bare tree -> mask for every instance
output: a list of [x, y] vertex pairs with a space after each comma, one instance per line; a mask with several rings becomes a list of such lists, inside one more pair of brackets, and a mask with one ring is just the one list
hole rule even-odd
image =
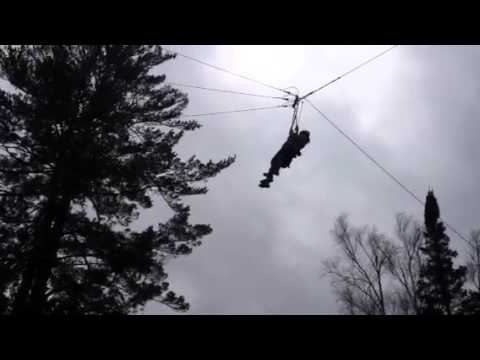
[[417, 284], [419, 277], [422, 260], [420, 249], [423, 239], [423, 233], [421, 225], [410, 216], [403, 214], [396, 214], [395, 234], [399, 241], [399, 245], [396, 245], [396, 249], [395, 256], [390, 258], [389, 269], [396, 283], [396, 300], [399, 312], [403, 314], [418, 314]]
[[470, 233], [467, 245], [467, 259], [466, 263], [467, 271], [467, 279], [468, 283], [472, 285], [475, 291], [480, 292], [480, 230], [475, 230]]
[[337, 257], [323, 261], [325, 273], [331, 277], [333, 287], [345, 313], [351, 314], [384, 315], [391, 312], [391, 306], [395, 304], [391, 302], [392, 294], [386, 291], [389, 273], [389, 268], [394, 261], [391, 258], [395, 256], [396, 248], [384, 235], [378, 233], [375, 228], [354, 228], [349, 225], [346, 215], [341, 215], [336, 221], [333, 232], [334, 238], [341, 251], [341, 255]]
[[480, 315], [480, 230], [475, 230], [471, 232], [467, 242], [466, 261], [466, 278], [465, 287], [466, 293], [461, 305], [460, 313], [466, 315]]
[[394, 241], [381, 234], [373, 227], [353, 228], [348, 222], [346, 214], [337, 218], [332, 234], [340, 250], [339, 256], [322, 261], [325, 274], [330, 276], [332, 285], [344, 313], [351, 314], [379, 315], [394, 314], [416, 314], [418, 307], [416, 289], [421, 262], [420, 249], [423, 237], [421, 226], [410, 217], [403, 214], [396, 215], [395, 233], [398, 241]]

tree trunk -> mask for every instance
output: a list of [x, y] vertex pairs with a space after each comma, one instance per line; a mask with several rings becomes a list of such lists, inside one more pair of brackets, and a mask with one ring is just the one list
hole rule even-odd
[[52, 269], [56, 264], [56, 258], [59, 247], [64, 225], [68, 212], [70, 204], [70, 199], [64, 199], [56, 210], [57, 215], [51, 232], [48, 238], [43, 239], [45, 247], [42, 250], [41, 255], [44, 260], [38, 263], [37, 272], [33, 285], [30, 300], [31, 312], [34, 314], [43, 314], [46, 310], [46, 296], [48, 280], [50, 279]]
[[40, 214], [40, 220], [34, 225], [36, 228], [34, 232], [33, 249], [28, 260], [28, 264], [22, 276], [22, 280], [17, 293], [15, 299], [12, 311], [13, 314], [24, 314], [29, 312], [28, 307], [30, 294], [32, 289], [33, 283], [36, 276], [37, 270], [42, 261], [41, 254], [42, 243], [45, 243], [49, 236], [49, 230], [54, 219], [55, 205], [55, 200], [54, 196], [50, 196], [46, 207], [42, 214]]
[[66, 217], [68, 213], [71, 199], [69, 195], [64, 194], [59, 196], [58, 185], [58, 172], [55, 172], [52, 176], [50, 191], [46, 206], [43, 212], [40, 216], [37, 227], [34, 232], [33, 246], [33, 250], [26, 269], [23, 274], [21, 283], [15, 299], [12, 314], [42, 314], [45, 310], [45, 296], [47, 288], [47, 284], [50, 277], [52, 268], [54, 267], [61, 237]]

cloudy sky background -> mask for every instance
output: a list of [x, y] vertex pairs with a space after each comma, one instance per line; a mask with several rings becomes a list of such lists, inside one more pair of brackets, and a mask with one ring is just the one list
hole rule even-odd
[[[209, 182], [210, 191], [207, 195], [185, 198], [192, 211], [191, 222], [212, 224], [213, 231], [191, 255], [171, 261], [167, 266], [172, 289], [185, 296], [192, 306], [189, 314], [335, 314], [339, 310], [327, 278], [321, 278], [321, 261], [336, 253], [330, 232], [336, 217], [345, 211], [354, 225], [376, 225], [383, 233], [392, 234], [395, 213], [402, 212], [414, 215], [421, 221], [423, 217], [423, 208], [368, 160], [309, 106], [305, 103], [299, 125], [311, 132], [311, 142], [288, 170], [283, 170], [270, 189], [259, 189], [258, 184], [262, 173], [268, 170], [270, 159], [285, 140], [293, 111], [287, 108], [198, 118], [203, 127], [186, 135], [176, 149], [185, 158], [194, 154], [205, 161], [237, 154], [237, 162]], [[433, 187], [439, 201], [443, 218], [465, 234], [475, 228], [480, 228], [479, 179], [479, 135], [480, 46], [399, 46], [387, 54], [311, 97], [311, 101], [423, 200], [429, 185]], [[295, 86], [304, 94], [341, 74], [389, 46], [176, 46], [166, 47], [281, 88]], [[282, 93], [218, 71], [180, 57], [158, 67], [158, 72], [166, 73], [167, 81], [276, 96]], [[192, 114], [276, 105], [282, 101], [182, 88], [189, 95], [190, 103], [185, 113]], [[144, 224], [153, 224], [170, 216], [168, 210], [160, 203], [141, 217]], [[168, 307], [152, 302], [145, 308], [145, 314], [175, 314]], [[450, 233], [453, 247], [462, 252], [462, 241]]]

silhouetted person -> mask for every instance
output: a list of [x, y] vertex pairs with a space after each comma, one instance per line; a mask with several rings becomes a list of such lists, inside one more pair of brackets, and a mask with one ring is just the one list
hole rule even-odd
[[259, 186], [263, 188], [269, 188], [270, 184], [273, 180], [274, 175], [278, 176], [280, 168], [288, 168], [290, 165], [293, 158], [301, 155], [300, 149], [301, 151], [310, 141], [310, 135], [308, 131], [304, 130], [299, 133], [291, 131], [287, 140], [276, 154], [271, 161], [271, 165], [270, 169], [268, 173], [264, 173], [265, 179], [261, 180]]

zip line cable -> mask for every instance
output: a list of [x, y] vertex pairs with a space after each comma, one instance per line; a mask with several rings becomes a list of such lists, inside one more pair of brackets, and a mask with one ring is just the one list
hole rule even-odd
[[323, 89], [344, 77], [356, 71], [357, 70], [373, 61], [389, 52], [399, 45], [395, 45], [383, 51], [371, 58], [365, 61], [346, 72], [334, 79], [314, 90], [313, 90], [302, 97], [300, 98], [302, 99], [306, 99], [306, 98]]
[[267, 107], [252, 108], [236, 110], [229, 111], [215, 112], [210, 113], [192, 114], [189, 115], [185, 114], [180, 117], [181, 118], [196, 117], [206, 116], [227, 114], [244, 112], [255, 111], [272, 109], [285, 107], [289, 107], [290, 106], [283, 104], [285, 105], [279, 105]]
[[[307, 98], [305, 101], [315, 110], [332, 126], [341, 134], [361, 152], [365, 156], [379, 168], [398, 185], [420, 204], [424, 207], [425, 203], [409, 189], [402, 183], [389, 171], [377, 161], [365, 150], [354, 140], [347, 134], [334, 122], [329, 118], [310, 101]], [[446, 227], [447, 227], [464, 241], [469, 242], [466, 238], [452, 226], [445, 222]]]
[[[421, 205], [425, 207], [425, 203], [407, 187], [402, 183], [389, 171], [377, 161], [354, 140], [340, 128], [311, 102], [307, 98], [312, 95], [365, 66], [399, 46], [395, 45], [370, 58], [325, 84], [301, 97], [288, 91], [245, 76], [217, 66], [183, 54], [177, 51], [167, 50], [182, 57], [215, 69], [259, 84], [295, 97], [297, 101], [305, 100], [315, 110], [332, 126], [360, 151], [364, 155], [392, 180]], [[285, 107], [289, 107], [289, 105], [279, 105], [277, 106], [245, 109], [239, 110], [219, 112], [187, 115], [181, 116], [181, 118], [206, 116], [226, 114], [271, 109]], [[197, 86], [178, 84], [174, 85], [202, 89], [211, 91], [215, 91], [261, 97], [273, 98], [277, 99], [288, 100], [287, 98], [266, 96], [219, 89], [206, 88]], [[444, 221], [445, 226], [448, 228], [460, 238], [468, 243], [467, 239], [451, 225]]]
[[310, 101], [307, 98], [306, 102], [310, 104], [311, 107], [315, 110], [328, 122], [360, 151], [371, 161], [378, 167], [388, 176], [408, 193], [418, 202], [424, 206], [424, 202], [419, 198], [410, 190], [405, 186], [392, 174], [379, 163], [354, 140], [348, 135], [340, 128]]
[[256, 94], [249, 93], [230, 90], [221, 89], [215, 88], [210, 88], [192, 85], [183, 84], [171, 82], [168, 82], [167, 85], [170, 85], [182, 87], [200, 89], [210, 91], [229, 93], [243, 95], [256, 97], [267, 98], [283, 100], [289, 100], [288, 98], [284, 97], [276, 96], [272, 96]]
[[246, 76], [232, 72], [232, 71], [225, 69], [215, 65], [210, 64], [201, 60], [197, 59], [187, 55], [185, 55], [179, 52], [164, 48], [165, 49], [170, 52], [174, 54], [176, 54], [182, 57], [196, 62], [215, 69], [243, 79], [251, 81], [278, 91], [280, 91], [289, 95], [295, 95], [290, 92], [286, 90], [270, 85], [265, 83]]

